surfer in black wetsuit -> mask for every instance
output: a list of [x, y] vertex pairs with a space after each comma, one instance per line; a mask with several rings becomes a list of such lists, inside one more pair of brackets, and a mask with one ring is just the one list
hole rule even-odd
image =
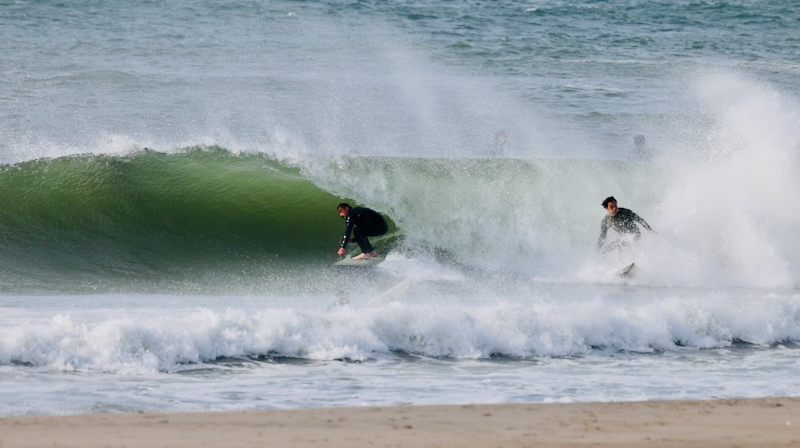
[[[637, 223], [641, 225], [645, 228], [652, 234], [658, 233], [652, 229], [647, 222], [629, 209], [622, 208], [618, 208], [616, 199], [612, 196], [605, 199], [601, 205], [609, 212], [604, 218], [601, 224], [601, 231], [597, 246], [597, 251], [600, 251], [605, 241], [609, 227], [622, 234], [628, 234], [633, 235], [633, 239], [637, 240], [641, 238], [641, 234], [639, 229]], [[627, 249], [629, 244], [623, 240], [612, 243], [607, 246], [606, 251], [614, 249]]]
[[362, 253], [353, 259], [370, 259], [378, 255], [368, 240], [367, 236], [378, 236], [386, 234], [388, 230], [388, 225], [383, 217], [378, 213], [368, 208], [362, 207], [351, 208], [348, 203], [342, 203], [337, 206], [337, 211], [340, 217], [346, 220], [346, 229], [341, 241], [341, 246], [338, 252], [339, 257], [344, 256], [351, 232], [353, 233], [353, 240], [358, 244], [361, 249]]

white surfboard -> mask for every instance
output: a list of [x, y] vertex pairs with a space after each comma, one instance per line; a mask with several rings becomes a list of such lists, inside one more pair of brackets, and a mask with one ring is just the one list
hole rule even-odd
[[392, 302], [400, 301], [406, 294], [411, 284], [411, 279], [409, 278], [398, 284], [382, 294], [361, 308], [382, 306]]
[[384, 261], [384, 257], [380, 256], [367, 259], [363, 259], [345, 258], [339, 261], [334, 263], [335, 266], [369, 266], [376, 265]]
[[636, 267], [635, 263], [631, 263], [624, 266], [616, 271], [615, 274], [620, 277], [632, 277], [634, 276], [636, 271]]

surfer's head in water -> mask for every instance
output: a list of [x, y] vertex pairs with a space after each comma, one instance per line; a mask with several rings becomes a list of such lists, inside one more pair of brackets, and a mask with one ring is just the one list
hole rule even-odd
[[337, 207], [337, 211], [339, 215], [342, 219], [346, 219], [351, 208], [350, 204], [344, 203], [340, 203]]
[[618, 212], [617, 201], [613, 196], [608, 196], [602, 203], [603, 208], [606, 209], [611, 216], [615, 216]]

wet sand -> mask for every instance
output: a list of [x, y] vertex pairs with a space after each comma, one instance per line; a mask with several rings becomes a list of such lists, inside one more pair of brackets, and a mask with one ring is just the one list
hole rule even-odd
[[800, 398], [765, 398], [704, 401], [676, 401], [558, 404], [525, 404], [341, 408], [228, 412], [182, 413], [97, 414], [56, 417], [9, 417], [0, 419], [0, 447], [148, 447], [476, 447], [773, 447], [800, 447]]

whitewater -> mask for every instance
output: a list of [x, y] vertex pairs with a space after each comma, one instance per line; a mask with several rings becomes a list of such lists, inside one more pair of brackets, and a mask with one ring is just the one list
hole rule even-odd
[[[796, 30], [800, 9], [786, 2], [555, 2], [480, 4], [465, 1], [307, 2], [61, 3], [0, 2], [0, 415], [77, 414], [103, 412], [232, 410], [337, 406], [697, 399], [799, 395], [800, 379], [800, 110]], [[372, 240], [386, 261], [369, 269], [333, 267], [344, 224], [335, 211], [339, 202], [374, 208], [390, 222], [388, 235]], [[654, 227], [621, 259], [596, 253], [604, 197], [612, 195]], [[400, 300], [374, 307], [365, 305], [407, 279], [411, 286]], [[614, 269], [635, 260], [636, 276], [620, 279]], [[646, 157], [635, 157], [635, 137], [644, 135]]]

